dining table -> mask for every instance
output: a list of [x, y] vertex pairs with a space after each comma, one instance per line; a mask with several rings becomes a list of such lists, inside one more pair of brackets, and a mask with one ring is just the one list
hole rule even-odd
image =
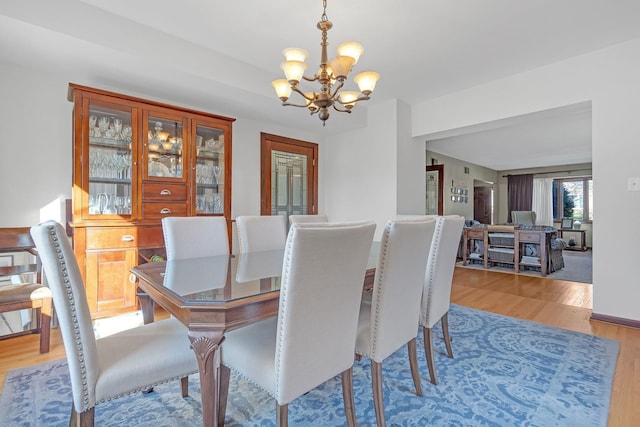
[[[221, 381], [228, 382], [230, 378], [221, 378], [220, 361], [220, 348], [224, 340], [224, 332], [277, 315], [278, 311], [282, 265], [285, 251], [282, 249], [207, 257], [151, 262], [136, 266], [131, 271], [137, 282], [139, 302], [145, 324], [153, 322], [155, 303], [183, 324], [199, 368], [203, 422], [206, 427], [224, 425], [225, 408], [220, 406], [219, 392]], [[363, 290], [372, 289], [378, 259], [379, 243], [374, 241], [371, 248], [367, 268], [363, 276]]]

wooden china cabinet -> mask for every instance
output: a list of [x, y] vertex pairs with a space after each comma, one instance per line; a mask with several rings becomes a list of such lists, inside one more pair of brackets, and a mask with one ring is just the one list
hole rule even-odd
[[231, 148], [233, 119], [78, 85], [70, 83], [68, 99], [74, 103], [73, 121], [74, 125], [73, 207], [74, 251], [84, 278], [89, 306], [94, 318], [109, 316], [137, 309], [136, 286], [129, 272], [131, 268], [148, 260], [151, 255], [165, 255], [161, 219], [166, 216], [217, 215], [228, 218], [229, 240], [231, 236]]

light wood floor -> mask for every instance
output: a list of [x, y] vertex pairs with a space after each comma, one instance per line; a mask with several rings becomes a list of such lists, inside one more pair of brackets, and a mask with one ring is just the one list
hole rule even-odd
[[[462, 305], [522, 319], [534, 321], [557, 327], [620, 341], [620, 352], [614, 379], [608, 427], [626, 427], [640, 424], [640, 330], [591, 320], [592, 285], [561, 281], [545, 278], [457, 267], [455, 273], [452, 294], [452, 302]], [[8, 370], [27, 366], [64, 357], [64, 352], [58, 329], [52, 329], [51, 352], [41, 356], [38, 351], [39, 338], [36, 334], [0, 341], [0, 383], [4, 383], [4, 376]]]

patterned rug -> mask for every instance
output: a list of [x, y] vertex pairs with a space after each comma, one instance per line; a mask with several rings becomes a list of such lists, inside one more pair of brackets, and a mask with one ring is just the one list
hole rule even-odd
[[[405, 347], [383, 362], [383, 378], [386, 418], [389, 426], [606, 426], [613, 378], [619, 347], [618, 342], [454, 305], [449, 315], [455, 359], [447, 359], [441, 337], [436, 338], [436, 363], [440, 384], [434, 387], [423, 377], [428, 376], [420, 338], [418, 352], [423, 384], [424, 397], [414, 395]], [[66, 362], [60, 360], [8, 372], [0, 399], [0, 426], [67, 426], [71, 404], [71, 393]], [[139, 393], [98, 406], [96, 412], [96, 426], [187, 426], [202, 425], [198, 375], [190, 377], [190, 398], [180, 398], [178, 381], [156, 387], [154, 392], [146, 395]], [[289, 404], [290, 425], [295, 426], [346, 426], [339, 376]], [[275, 426], [275, 402], [268, 395], [233, 374], [231, 381], [226, 426]], [[368, 359], [354, 364], [355, 404], [359, 426], [375, 426]]]

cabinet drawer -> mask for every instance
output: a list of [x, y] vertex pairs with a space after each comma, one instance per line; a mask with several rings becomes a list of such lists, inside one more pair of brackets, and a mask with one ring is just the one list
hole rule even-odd
[[162, 227], [144, 227], [139, 229], [138, 235], [139, 237], [139, 247], [146, 248], [155, 248], [164, 246], [164, 238], [163, 234]]
[[143, 182], [142, 187], [143, 201], [187, 201], [187, 187], [185, 184], [167, 183], [157, 183]]
[[102, 228], [86, 228], [86, 245], [87, 249], [98, 249], [121, 248], [134, 248], [138, 246], [138, 229], [134, 227], [106, 227]]
[[541, 234], [539, 233], [527, 232], [520, 232], [519, 235], [519, 241], [522, 243], [539, 243], [541, 239]]
[[187, 212], [187, 202], [179, 203], [172, 203], [155, 202], [151, 203], [143, 203], [143, 219], [160, 219], [167, 216], [186, 216]]

